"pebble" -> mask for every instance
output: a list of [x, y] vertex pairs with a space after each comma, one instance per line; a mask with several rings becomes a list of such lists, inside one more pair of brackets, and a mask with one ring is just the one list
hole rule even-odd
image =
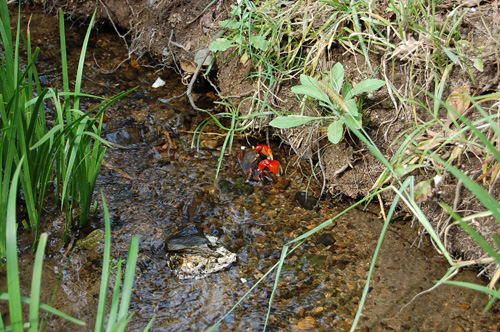
[[220, 146], [221, 145], [221, 141], [217, 139], [203, 139], [202, 141], [201, 139], [200, 145], [202, 148], [206, 148], [214, 150]]
[[315, 328], [315, 324], [316, 322], [314, 318], [310, 316], [308, 316], [306, 317], [297, 323], [297, 329], [300, 330], [310, 330]]

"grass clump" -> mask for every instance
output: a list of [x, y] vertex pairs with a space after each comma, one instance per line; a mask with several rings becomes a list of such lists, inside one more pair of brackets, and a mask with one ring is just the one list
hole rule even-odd
[[[104, 111], [117, 100], [129, 92], [122, 93], [107, 100], [102, 98], [81, 93], [84, 61], [91, 29], [87, 31], [75, 80], [75, 91], [70, 90], [70, 81], [67, 64], [63, 15], [60, 11], [60, 19], [63, 89], [42, 88], [35, 65], [40, 49], [32, 50], [29, 29], [26, 38], [22, 38], [19, 18], [14, 35], [10, 26], [9, 10], [5, 1], [0, 1], [1, 19], [0, 30], [3, 50], [0, 72], [0, 155], [2, 168], [0, 194], [0, 234], [6, 234], [2, 231], [5, 226], [7, 194], [14, 170], [22, 163], [20, 180], [24, 205], [28, 220], [23, 222], [24, 227], [34, 230], [38, 239], [42, 210], [48, 188], [54, 190], [62, 208], [66, 213], [67, 228], [73, 224], [73, 219], [79, 210], [78, 225], [83, 226], [88, 222], [96, 180], [104, 156], [106, 143], [100, 136]], [[86, 112], [80, 111], [80, 100], [83, 96], [103, 100], [99, 105]], [[54, 121], [47, 121], [46, 106], [49, 99], [54, 106], [53, 113]], [[27, 55], [26, 64], [21, 60], [21, 40], [24, 40]], [[5, 248], [5, 239], [0, 239], [0, 256], [4, 258]], [[94, 16], [89, 24], [93, 25]]]
[[[42, 88], [35, 65], [40, 49], [32, 50], [29, 29], [26, 38], [21, 36], [20, 17], [20, 5], [15, 33], [11, 30], [9, 12], [6, 0], [0, 0], [0, 34], [1, 40], [0, 81], [0, 256], [6, 270], [7, 285], [0, 293], [0, 300], [8, 302], [9, 311], [0, 315], [0, 331], [45, 330], [45, 325], [41, 323], [41, 309], [52, 315], [56, 315], [81, 327], [86, 324], [46, 304], [40, 303], [43, 259], [48, 237], [45, 233], [39, 235], [41, 218], [47, 189], [53, 188], [61, 207], [66, 213], [66, 228], [73, 224], [73, 215], [79, 210], [78, 225], [83, 226], [88, 222], [96, 181], [106, 149], [106, 142], [100, 137], [104, 111], [117, 100], [131, 91], [125, 92], [106, 100], [102, 98], [82, 93], [81, 88], [85, 55], [95, 14], [92, 18], [83, 45], [74, 85], [74, 91], [70, 91], [70, 82], [67, 63], [63, 14], [60, 10], [60, 19], [63, 90]], [[102, 281], [95, 331], [124, 331], [132, 316], [128, 313], [135, 273], [138, 251], [138, 237], [132, 237], [122, 289], [121, 278], [122, 260], [117, 265], [117, 277], [106, 324], [108, 286], [112, 270], [110, 253], [111, 243], [109, 212], [103, 195], [103, 203], [105, 218], [105, 238]], [[18, 203], [22, 203], [28, 220], [21, 220], [24, 227], [35, 231], [37, 242], [30, 297], [22, 296], [17, 253], [18, 208]], [[83, 96], [103, 100], [99, 105], [86, 112], [80, 111], [80, 100]], [[53, 104], [52, 121], [47, 120], [47, 104]], [[25, 63], [21, 58], [21, 39], [28, 55]], [[29, 313], [23, 312], [23, 303], [29, 305]], [[152, 326], [153, 319], [146, 329]]]

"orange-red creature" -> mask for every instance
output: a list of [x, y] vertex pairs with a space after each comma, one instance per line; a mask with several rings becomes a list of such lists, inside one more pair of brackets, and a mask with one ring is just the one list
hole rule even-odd
[[[238, 158], [240, 165], [247, 177], [247, 182], [255, 180], [262, 184], [265, 176], [271, 172], [275, 174], [279, 174], [280, 165], [280, 161], [273, 159], [272, 149], [266, 145], [260, 144], [250, 150], [243, 147]], [[261, 155], [267, 158], [262, 160]]]

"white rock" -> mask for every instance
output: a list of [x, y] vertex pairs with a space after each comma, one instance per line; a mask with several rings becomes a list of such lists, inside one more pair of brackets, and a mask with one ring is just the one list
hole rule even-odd
[[160, 78], [156, 78], [158, 79], [153, 83], [152, 88], [156, 88], [155, 89], [160, 87], [164, 85], [165, 85], [165, 81]]

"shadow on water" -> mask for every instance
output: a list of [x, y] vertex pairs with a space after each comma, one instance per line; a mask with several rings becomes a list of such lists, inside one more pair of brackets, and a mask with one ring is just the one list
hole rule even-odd
[[[307, 187], [308, 179], [294, 163], [286, 150], [275, 147], [274, 154], [286, 168], [286, 172], [277, 183], [254, 187], [252, 193], [221, 190], [213, 178], [222, 142], [215, 136], [205, 136], [200, 152], [190, 148], [193, 129], [204, 118], [189, 107], [185, 97], [177, 98], [186, 89], [178, 76], [167, 70], [158, 71], [153, 60], [141, 59], [150, 68], [140, 67], [135, 60], [127, 61], [113, 73], [102, 73], [115, 67], [129, 55], [116, 36], [105, 31], [93, 31], [86, 65], [84, 89], [90, 94], [109, 96], [135, 86], [140, 87], [105, 114], [105, 137], [116, 145], [116, 149], [108, 150], [98, 183], [106, 196], [111, 213], [112, 233], [112, 256], [125, 258], [132, 234], [140, 237], [140, 250], [131, 310], [135, 313], [130, 325], [130, 331], [142, 330], [152, 317], [157, 316], [153, 331], [200, 331], [208, 327], [232, 307], [238, 300], [279, 258], [282, 245], [341, 212], [344, 207], [334, 201], [322, 201], [320, 207], [304, 209], [295, 200]], [[382, 222], [378, 217], [377, 207], [369, 207], [367, 211], [356, 210], [339, 220], [336, 226], [316, 235], [286, 261], [271, 317], [269, 331], [305, 330], [344, 331], [348, 329], [354, 317]], [[487, 299], [480, 295], [449, 287], [419, 298], [403, 310], [399, 311], [415, 294], [428, 288], [444, 273], [446, 266], [426, 240], [418, 250], [412, 244], [417, 236], [407, 221], [399, 220], [392, 225], [375, 277], [362, 324], [364, 329], [438, 330], [443, 327], [486, 326], [492, 321], [490, 316], [482, 323], [477, 317]], [[56, 307], [87, 322], [88, 330], [92, 330], [98, 299], [102, 253], [100, 248], [77, 249], [67, 262], [61, 238], [64, 220], [56, 211], [48, 214], [44, 226], [51, 238], [44, 273], [46, 287], [43, 301], [50, 302], [50, 292], [58, 288], [52, 301]], [[166, 254], [166, 240], [193, 224], [207, 236], [214, 236], [226, 248], [237, 255], [237, 261], [229, 268], [200, 279], [181, 279], [171, 270]], [[41, 47], [39, 69], [46, 85], [60, 85], [57, 19], [35, 11], [31, 23], [34, 44]], [[262, 328], [273, 281], [269, 279], [226, 319], [220, 331], [255, 331]], [[27, 290], [33, 257], [30, 251], [33, 234], [20, 233], [21, 268]], [[238, 169], [236, 153], [225, 158], [221, 178], [229, 182], [240, 182], [245, 177]], [[72, 67], [76, 67], [83, 30], [76, 25], [67, 32]], [[51, 317], [48, 323], [49, 330], [71, 330], [75, 327]], [[211, 93], [198, 92], [195, 96], [201, 104], [211, 102]], [[92, 229], [103, 228], [103, 217], [101, 212], [91, 223]], [[150, 86], [159, 76], [168, 83], [156, 90]], [[461, 300], [474, 306], [466, 311], [458, 306]], [[443, 314], [462, 318], [443, 322]], [[25, 10], [24, 27], [31, 13]], [[475, 280], [473, 273], [465, 276], [466, 280]], [[235, 151], [244, 142], [236, 142]]]

